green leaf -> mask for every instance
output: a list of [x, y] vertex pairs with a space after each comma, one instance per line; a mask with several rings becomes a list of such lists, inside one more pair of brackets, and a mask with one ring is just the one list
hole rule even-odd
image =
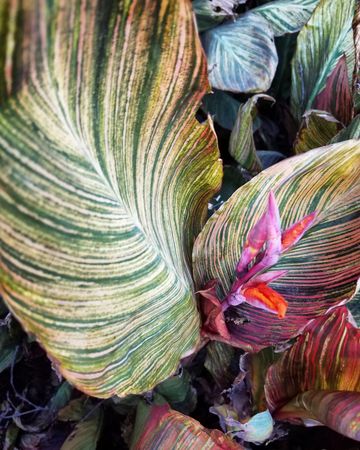
[[194, 273], [197, 289], [202, 290], [208, 281], [216, 279], [220, 282], [222, 296], [228, 292], [235, 278], [235, 269], [249, 232], [264, 213], [269, 191], [273, 191], [279, 206], [282, 230], [287, 228], [308, 214], [317, 211], [318, 215], [315, 223], [296, 245], [282, 255], [273, 270], [288, 272], [269, 285], [289, 302], [286, 315], [283, 320], [268, 312], [244, 303], [225, 311], [226, 324], [230, 334], [236, 341], [236, 345], [248, 351], [258, 351], [265, 347], [283, 342], [297, 335], [309, 320], [323, 314], [330, 308], [350, 298], [354, 293], [360, 268], [360, 234], [359, 211], [360, 189], [358, 181], [360, 174], [360, 142], [349, 141], [339, 144], [320, 148], [283, 161], [265, 170], [237, 190], [227, 202], [209, 220], [196, 240], [193, 253]]
[[343, 128], [342, 124], [329, 113], [325, 111], [311, 110], [304, 114], [296, 140], [294, 144], [294, 153], [297, 154], [303, 153], [309, 150], [323, 146], [329, 143], [334, 136]]
[[218, 430], [208, 430], [202, 426], [199, 422], [192, 418], [170, 409], [169, 405], [165, 404], [148, 407], [143, 404], [138, 409], [136, 420], [135, 428], [132, 441], [131, 450], [142, 450], [165, 449], [177, 450], [188, 449], [200, 450], [204, 449], [215, 450], [243, 450], [243, 447]]
[[147, 391], [176, 371], [180, 357], [194, 350], [199, 340], [199, 318], [194, 297], [190, 268], [191, 246], [206, 217], [208, 201], [220, 184], [222, 170], [214, 134], [209, 123], [199, 124], [195, 118], [202, 97], [209, 88], [206, 78], [206, 64], [194, 24], [190, 3], [156, 0], [145, 6], [143, 1], [95, 0], [85, 8], [80, 1], [62, 3], [48, 0], [45, 4], [8, 2], [10, 20], [8, 39], [18, 38], [8, 61], [12, 69], [6, 71], [9, 99], [1, 104], [0, 121], [0, 280], [2, 297], [26, 331], [34, 334], [65, 378], [79, 389], [93, 396], [104, 397]]
[[[208, 62], [209, 80], [212, 87], [233, 92], [254, 93], [266, 91], [270, 86], [274, 76], [278, 61], [274, 40], [273, 31], [264, 18], [248, 12], [235, 21], [221, 25], [204, 33], [202, 39]], [[254, 64], [254, 55], [256, 55], [256, 64]]]
[[[225, 11], [214, 4], [216, 3], [209, 0], [194, 0], [192, 3], [193, 10], [194, 10], [198, 27], [200, 32], [210, 29], [222, 22], [226, 19], [233, 17], [233, 12], [229, 10]], [[238, 2], [233, 1], [234, 6]]]
[[202, 109], [211, 115], [214, 121], [225, 129], [232, 130], [234, 126], [239, 108], [241, 103], [230, 95], [225, 92], [214, 89], [214, 92], [206, 95], [203, 99], [202, 104]]
[[96, 450], [99, 437], [101, 432], [103, 420], [103, 414], [100, 408], [98, 408], [92, 412], [92, 414], [86, 420], [78, 422], [75, 427], [74, 431], [71, 433], [63, 444], [60, 450]]
[[360, 139], [360, 115], [357, 115], [351, 122], [347, 127], [342, 130], [335, 136], [333, 138], [330, 143], [336, 143], [348, 140], [349, 139]]
[[292, 81], [291, 100], [294, 116], [299, 120], [306, 110], [312, 109], [316, 96], [325, 88], [327, 80], [343, 55], [353, 51], [353, 42], [352, 21], [354, 13], [355, 0], [321, 0], [307, 24], [299, 33], [296, 52], [292, 64]]
[[267, 401], [271, 410], [279, 420], [287, 420], [302, 419], [306, 424], [306, 419], [316, 420], [353, 439], [360, 440], [360, 424], [358, 419], [360, 414], [360, 376], [359, 353], [360, 330], [348, 322], [348, 311], [344, 306], [333, 310], [326, 315], [311, 322], [306, 328], [295, 344], [281, 356], [279, 360], [268, 370], [265, 387]]
[[191, 382], [191, 377], [188, 371], [184, 369], [182, 369], [179, 374], [172, 377], [159, 384], [156, 388], [156, 392], [166, 399], [172, 408], [185, 414], [189, 414], [195, 409], [197, 402], [197, 392]]
[[235, 124], [230, 137], [229, 152], [240, 165], [254, 175], [262, 170], [262, 165], [260, 160], [257, 155], [253, 134], [253, 121], [257, 113], [257, 103], [259, 99], [275, 102], [275, 101], [272, 97], [262, 94], [258, 94], [249, 99], [246, 103], [240, 106]]
[[306, 23], [309, 19], [314, 9], [320, 1], [318, 0], [274, 0], [251, 10], [252, 12], [260, 15], [267, 20], [273, 29], [275, 36], [280, 36], [287, 33], [293, 33], [299, 31]]

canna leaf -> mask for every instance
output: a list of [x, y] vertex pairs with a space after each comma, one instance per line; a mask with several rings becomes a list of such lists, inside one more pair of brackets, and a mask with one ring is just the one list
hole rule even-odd
[[[0, 114], [0, 272], [1, 294], [8, 306], [27, 331], [34, 334], [64, 376], [79, 389], [93, 396], [104, 397], [147, 391], [176, 371], [180, 358], [194, 348], [199, 340], [199, 320], [193, 293], [189, 264], [192, 243], [206, 215], [207, 203], [220, 184], [221, 167], [213, 131], [208, 123], [201, 125], [194, 118], [203, 94], [208, 90], [205, 61], [193, 22], [190, 4], [186, 1], [156, 0], [152, 2], [116, 0], [21, 2], [9, 0], [1, 9], [8, 19], [0, 53], [6, 51], [2, 92], [6, 91]], [[12, 45], [15, 32], [17, 45]]]
[[346, 55], [350, 68], [349, 75], [352, 74], [352, 67], [354, 50], [352, 24], [354, 13], [355, 4], [354, 0], [321, 0], [308, 22], [299, 33], [296, 51], [292, 63], [292, 75], [291, 102], [294, 115], [299, 121], [304, 112], [315, 107], [314, 103], [319, 93], [325, 89], [328, 78], [333, 72], [342, 57]]
[[225, 92], [221, 91], [215, 89], [213, 93], [208, 94], [203, 98], [202, 105], [202, 109], [206, 112], [212, 116], [213, 121], [220, 125], [222, 127], [231, 131], [234, 126], [239, 108], [241, 103], [229, 94]]
[[247, 0], [194, 0], [192, 4], [196, 17], [198, 27], [200, 32], [201, 32], [214, 27], [226, 19], [232, 19], [235, 15], [235, 11], [237, 7], [240, 3], [245, 3]]
[[[278, 61], [274, 40], [273, 32], [265, 19], [252, 13], [246, 13], [233, 22], [226, 23], [205, 32], [202, 37], [203, 46], [206, 52], [208, 63], [209, 80], [212, 87], [233, 92], [254, 93], [266, 91], [270, 86], [274, 76]], [[254, 64], [254, 54], [257, 59], [257, 64]]]
[[334, 136], [343, 128], [342, 124], [329, 113], [325, 111], [311, 110], [304, 114], [296, 140], [294, 144], [294, 153], [297, 154], [303, 153], [309, 150], [323, 146], [329, 143]]
[[275, 36], [280, 36], [287, 33], [294, 33], [300, 30], [306, 23], [309, 19], [314, 9], [320, 1], [318, 0], [274, 0], [252, 9], [252, 12], [258, 14], [266, 19], [274, 30]]
[[351, 438], [360, 440], [360, 424], [358, 419], [360, 412], [360, 365], [359, 361], [360, 341], [360, 330], [348, 322], [348, 311], [344, 306], [333, 310], [324, 316], [316, 319], [309, 324], [293, 346], [283, 354], [277, 362], [270, 367], [267, 373], [265, 387], [266, 398], [270, 409], [279, 420], [302, 421], [306, 424], [308, 419], [315, 420]]
[[345, 54], [339, 60], [337, 65], [330, 76], [327, 79], [325, 88], [317, 95], [314, 103], [314, 107], [321, 110], [327, 111], [333, 114], [333, 116], [341, 122], [346, 125], [351, 121], [353, 114], [353, 104], [352, 95], [348, 79], [346, 60]]
[[271, 101], [275, 101], [272, 97], [262, 94], [258, 94], [249, 99], [245, 104], [240, 105], [234, 127], [231, 133], [229, 147], [229, 152], [240, 165], [251, 173], [259, 173], [262, 169], [262, 164], [257, 154], [253, 134], [253, 121], [257, 112], [256, 105], [258, 100], [261, 99]]
[[[285, 318], [279, 319], [275, 315], [244, 302], [236, 306], [227, 308], [222, 319], [226, 326], [221, 337], [217, 334], [217, 339], [237, 346], [252, 352], [283, 342], [297, 335], [310, 320], [325, 313], [330, 308], [350, 299], [354, 293], [360, 268], [360, 215], [359, 210], [360, 188], [358, 181], [360, 174], [360, 145], [358, 141], [349, 141], [317, 149], [281, 162], [262, 172], [235, 192], [230, 198], [209, 220], [195, 242], [193, 254], [195, 280], [199, 289], [211, 280], [218, 280], [218, 298], [224, 297], [234, 282], [235, 267], [245, 247], [245, 241], [250, 231], [263, 214], [268, 191], [273, 190], [279, 206], [282, 229], [285, 229], [317, 210], [316, 218], [306, 220], [301, 227], [306, 225], [307, 220], [313, 221], [311, 226], [294, 246], [281, 255], [269, 273], [283, 271], [288, 271], [270, 283], [270, 287], [284, 298], [288, 305]], [[226, 336], [226, 331], [231, 335], [231, 342]], [[219, 310], [219, 305], [213, 308]]]
[[347, 127], [342, 130], [336, 135], [335, 135], [331, 141], [331, 143], [336, 143], [351, 139], [360, 139], [360, 115], [357, 115], [351, 122]]
[[77, 423], [72, 433], [67, 437], [66, 441], [62, 445], [60, 450], [96, 450], [99, 437], [102, 429], [103, 419], [103, 414], [100, 408], [94, 410], [91, 414], [86, 420], [80, 421]]
[[145, 406], [138, 408], [136, 421], [131, 450], [169, 449], [174, 450], [188, 449], [201, 450], [205, 449], [214, 450], [241, 450], [244, 448], [218, 430], [209, 430], [203, 427], [199, 422], [192, 418], [170, 409], [169, 405], [164, 404], [160, 405], [154, 405], [150, 408]]

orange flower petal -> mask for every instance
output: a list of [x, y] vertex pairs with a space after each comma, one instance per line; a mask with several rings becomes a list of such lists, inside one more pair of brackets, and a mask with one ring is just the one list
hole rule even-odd
[[252, 305], [259, 308], [273, 313], [277, 313], [279, 318], [284, 318], [286, 313], [288, 304], [282, 295], [277, 292], [268, 286], [264, 283], [259, 283], [258, 285], [244, 289], [242, 293], [246, 299], [246, 302]]

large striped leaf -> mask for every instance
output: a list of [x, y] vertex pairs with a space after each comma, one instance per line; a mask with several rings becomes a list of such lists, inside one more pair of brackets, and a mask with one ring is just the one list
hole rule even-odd
[[252, 12], [260, 15], [266, 19], [274, 30], [275, 36], [280, 36], [287, 33], [293, 33], [299, 31], [306, 23], [309, 19], [314, 9], [320, 1], [318, 0], [275, 0], [264, 4], [253, 9]]
[[[348, 56], [348, 65], [352, 65], [354, 56], [352, 24], [355, 4], [354, 0], [321, 0], [308, 22], [300, 32], [297, 41], [297, 49], [292, 64], [292, 79], [291, 98], [294, 115], [299, 120], [305, 111], [313, 107], [316, 96], [325, 88], [327, 79], [331, 74], [344, 54]], [[348, 73], [352, 75], [352, 67]]]
[[360, 330], [351, 325], [347, 319], [348, 313], [346, 307], [340, 307], [309, 324], [293, 346], [268, 370], [266, 380], [265, 389], [267, 401], [271, 409], [279, 419], [302, 419], [306, 424], [306, 419], [316, 420], [354, 439], [360, 440], [360, 363], [359, 359], [360, 349]]
[[206, 214], [207, 201], [220, 183], [221, 167], [213, 133], [208, 123], [201, 125], [194, 119], [202, 96], [208, 88], [204, 58], [193, 22], [190, 4], [186, 1], [155, 0], [147, 1], [83, 0], [31, 1], [19, 2], [10, 0], [2, 4], [3, 22], [1, 51], [6, 53], [2, 90], [8, 98], [1, 103], [0, 124], [0, 258], [1, 294], [9, 307], [27, 331], [34, 334], [65, 377], [84, 392], [101, 397], [146, 391], [175, 371], [180, 357], [197, 345], [199, 324], [189, 268], [191, 245]]
[[[204, 33], [202, 41], [207, 55], [210, 85], [215, 88], [235, 92], [253, 93], [266, 91], [270, 86], [274, 76], [278, 61], [274, 40], [273, 32], [267, 21], [258, 15], [248, 13], [243, 15], [235, 21], [223, 24]], [[256, 56], [256, 64], [253, 63]]]
[[[219, 279], [222, 295], [226, 294], [235, 278], [235, 271], [247, 236], [264, 211], [269, 189], [273, 190], [280, 209], [281, 226], [285, 229], [311, 212], [318, 211], [316, 222], [297, 244], [281, 256], [274, 269], [288, 272], [271, 283], [272, 288], [284, 297], [289, 304], [285, 317], [281, 319], [265, 310], [243, 303], [235, 307], [229, 307], [225, 312], [225, 323], [230, 336], [230, 342], [249, 351], [257, 351], [262, 348], [282, 342], [298, 334], [310, 319], [325, 313], [328, 309], [351, 297], [354, 293], [356, 282], [360, 269], [360, 214], [359, 210], [360, 190], [360, 142], [348, 141], [343, 143], [313, 150], [279, 163], [265, 170], [246, 184], [240, 187], [221, 208], [211, 217], [196, 241], [193, 254], [195, 280], [199, 290], [203, 288], [209, 280]], [[214, 337], [229, 343], [229, 335], [222, 329], [223, 338]], [[217, 316], [217, 323], [222, 328], [221, 317]], [[217, 314], [215, 302], [211, 313]]]
[[131, 450], [152, 450], [159, 449], [180, 450], [184, 449], [199, 450], [207, 449], [210, 450], [243, 450], [242, 446], [238, 444], [229, 437], [218, 430], [209, 430], [203, 427], [197, 420], [170, 409], [168, 404], [153, 405], [151, 408], [141, 403], [138, 408], [135, 426], [132, 441]]

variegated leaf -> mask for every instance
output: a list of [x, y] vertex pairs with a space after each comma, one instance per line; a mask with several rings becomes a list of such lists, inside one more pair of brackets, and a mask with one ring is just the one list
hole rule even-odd
[[349, 76], [352, 75], [352, 67], [354, 60], [354, 50], [352, 24], [355, 4], [354, 0], [321, 0], [308, 22], [300, 32], [297, 41], [297, 49], [292, 64], [292, 78], [291, 99], [294, 116], [299, 120], [304, 112], [314, 107], [314, 102], [319, 93], [325, 88], [328, 77], [332, 74], [342, 56], [346, 54], [350, 67]]
[[258, 94], [249, 99], [245, 104], [240, 105], [235, 124], [230, 137], [229, 152], [240, 165], [251, 173], [255, 174], [260, 172], [262, 169], [261, 161], [257, 155], [253, 134], [253, 120], [256, 115], [257, 111], [256, 107], [258, 100], [276, 101], [272, 97], [262, 94]]
[[293, 346], [283, 354], [279, 360], [268, 369], [265, 386], [266, 398], [270, 408], [279, 420], [292, 420], [301, 419], [306, 425], [306, 419], [312, 419], [330, 427], [343, 434], [354, 439], [360, 440], [360, 363], [359, 359], [360, 349], [360, 330], [348, 322], [348, 310], [344, 307], [340, 307], [317, 319], [309, 324]]
[[360, 269], [360, 186], [358, 181], [360, 174], [360, 142], [348, 141], [343, 143], [316, 149], [281, 162], [265, 170], [236, 191], [228, 201], [210, 219], [196, 240], [193, 254], [195, 278], [198, 290], [202, 289], [209, 280], [219, 279], [222, 295], [228, 292], [235, 278], [235, 268], [239, 260], [248, 233], [263, 214], [269, 190], [273, 190], [280, 209], [281, 227], [285, 229], [311, 212], [318, 211], [315, 223], [296, 245], [282, 255], [273, 270], [288, 272], [269, 285], [288, 301], [288, 309], [283, 320], [262, 309], [243, 303], [235, 307], [229, 307], [225, 312], [225, 320], [231, 339], [220, 339], [251, 351], [257, 351], [265, 347], [285, 341], [299, 333], [309, 320], [323, 314], [331, 307], [339, 304], [353, 295]]
[[[208, 63], [209, 80], [212, 87], [233, 92], [254, 93], [266, 91], [270, 86], [274, 76], [278, 61], [273, 32], [266, 20], [259, 16], [251, 13], [247, 13], [239, 17], [236, 21], [223, 24], [204, 33], [202, 40], [206, 52]], [[254, 55], [258, 63], [254, 64]]]
[[208, 449], [209, 450], [243, 450], [243, 447], [218, 430], [209, 430], [203, 427], [197, 420], [170, 409], [166, 403], [161, 405], [154, 405], [150, 408], [144, 405], [140, 405], [138, 409], [134, 432], [132, 441], [131, 450], [147, 450], [162, 449], [181, 450], [185, 449], [198, 450]]
[[195, 347], [199, 338], [199, 320], [193, 293], [189, 264], [192, 243], [205, 217], [208, 200], [220, 184], [221, 168], [213, 132], [208, 123], [200, 125], [194, 117], [202, 97], [208, 88], [205, 63], [195, 27], [189, 2], [164, 0], [147, 1], [87, 0], [8, 1], [1, 3], [2, 23], [0, 48], [2, 76], [1, 91], [6, 98], [0, 106], [0, 272], [1, 296], [27, 331], [34, 334], [64, 376], [81, 390], [93, 396], [106, 397], [146, 391], [175, 372], [180, 358]]
[[329, 113], [325, 111], [311, 110], [304, 114], [296, 140], [294, 144], [294, 153], [297, 154], [303, 153], [309, 150], [323, 146], [329, 143], [334, 136], [343, 128], [342, 124]]
[[275, 36], [280, 36], [287, 33], [293, 33], [299, 31], [306, 23], [309, 19], [314, 9], [320, 1], [318, 0], [275, 0], [264, 4], [253, 9], [252, 12], [260, 15], [266, 19], [274, 30]]

